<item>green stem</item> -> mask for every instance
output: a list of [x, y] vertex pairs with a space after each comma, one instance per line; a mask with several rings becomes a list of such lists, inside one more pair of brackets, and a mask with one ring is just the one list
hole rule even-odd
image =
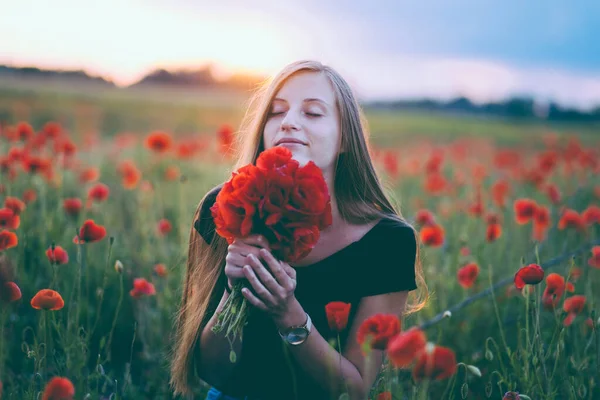
[[108, 339], [106, 345], [106, 352], [107, 350], [106, 361], [110, 361], [111, 357], [110, 348], [115, 327], [117, 323], [119, 313], [123, 299], [124, 288], [123, 277], [122, 273], [119, 275], [120, 279], [120, 288], [119, 297], [116, 309]]

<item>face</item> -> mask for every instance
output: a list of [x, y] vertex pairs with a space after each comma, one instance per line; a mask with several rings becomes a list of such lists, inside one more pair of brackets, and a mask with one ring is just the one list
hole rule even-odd
[[338, 112], [333, 89], [328, 79], [322, 73], [308, 72], [302, 72], [290, 77], [275, 96], [268, 114], [268, 118], [264, 129], [263, 142], [265, 150], [277, 145], [288, 148], [300, 165], [305, 165], [308, 161], [312, 161], [326, 173], [333, 171], [341, 139]]

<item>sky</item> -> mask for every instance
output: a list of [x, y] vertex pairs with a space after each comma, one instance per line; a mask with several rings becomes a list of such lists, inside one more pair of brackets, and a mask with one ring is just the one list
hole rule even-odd
[[223, 65], [226, 70], [273, 74], [288, 63], [300, 59], [316, 59], [337, 69], [364, 100], [425, 97], [441, 99], [465, 96], [478, 103], [501, 100], [514, 95], [530, 95], [541, 101], [555, 101], [564, 105], [587, 109], [600, 105], [600, 2], [595, 0], [568, 1], [548, 0], [430, 0], [426, 1], [384, 0], [116, 0], [0, 0], [0, 64], [49, 68], [81, 69], [110, 78], [120, 85], [133, 83], [154, 68], [196, 67], [210, 61]]

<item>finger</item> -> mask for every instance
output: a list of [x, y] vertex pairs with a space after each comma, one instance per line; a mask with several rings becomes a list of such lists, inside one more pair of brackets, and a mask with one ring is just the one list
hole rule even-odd
[[[247, 244], [241, 241], [238, 241], [228, 247], [228, 253], [233, 253], [241, 255], [242, 257], [246, 257], [250, 254], [254, 254], [258, 256], [260, 247], [255, 246]], [[239, 265], [243, 266], [245, 262]]]
[[239, 267], [243, 267], [243, 265], [247, 264], [246, 259], [246, 255], [243, 255], [236, 252], [228, 252], [225, 260], [227, 264]]
[[270, 252], [265, 250], [266, 249], [261, 249], [259, 253], [266, 262], [269, 268], [280, 286], [290, 290], [292, 286], [292, 280], [283, 268], [282, 263], [277, 260]]
[[241, 292], [244, 297], [254, 306], [264, 311], [268, 311], [268, 308], [263, 301], [262, 301], [253, 294], [251, 292], [248, 288], [243, 288]]
[[232, 279], [240, 279], [245, 278], [245, 275], [243, 271], [242, 267], [234, 266], [230, 265], [226, 265], [224, 271], [226, 276]]
[[243, 269], [245, 276], [251, 285], [259, 299], [266, 303], [275, 304], [275, 300], [273, 296], [269, 291], [258, 278], [252, 266], [248, 265], [244, 265]]
[[283, 268], [284, 270], [288, 275], [291, 279], [296, 280], [296, 269], [295, 269], [288, 264], [286, 263], [282, 263]]
[[253, 246], [261, 248], [265, 248], [270, 249], [269, 243], [267, 239], [262, 235], [250, 235], [244, 238], [237, 238], [234, 242], [238, 241], [247, 245]]
[[247, 257], [251, 266], [263, 285], [264, 285], [270, 294], [278, 296], [282, 299], [285, 295], [285, 291], [283, 287], [282, 287], [259, 259], [253, 255]]

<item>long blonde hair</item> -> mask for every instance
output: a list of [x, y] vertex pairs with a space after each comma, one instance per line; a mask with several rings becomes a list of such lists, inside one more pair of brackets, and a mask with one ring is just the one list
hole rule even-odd
[[[259, 154], [264, 150], [263, 133], [271, 103], [276, 94], [290, 77], [299, 72], [323, 73], [330, 81], [334, 90], [340, 119], [341, 141], [336, 167], [333, 196], [336, 200], [340, 215], [345, 220], [352, 223], [364, 223], [381, 218], [394, 219], [401, 222], [406, 222], [385, 195], [369, 153], [366, 122], [353, 92], [348, 84], [335, 70], [316, 61], [298, 61], [288, 65], [255, 93], [251, 100], [238, 135], [237, 162], [233, 169], [255, 162]], [[176, 343], [171, 365], [171, 383], [176, 393], [188, 393], [190, 380], [193, 376], [196, 345], [202, 331], [211, 294], [223, 292], [224, 286], [216, 284], [226, 256], [227, 242], [216, 234], [210, 244], [206, 243], [192, 226], [190, 231], [187, 269], [181, 304], [177, 317]], [[417, 252], [415, 270], [419, 290], [410, 294], [405, 313], [415, 312], [424, 306], [428, 297], [428, 291], [423, 275], [420, 254], [419, 238], [416, 232]], [[192, 223], [199, 218], [205, 196], [197, 207]]]

